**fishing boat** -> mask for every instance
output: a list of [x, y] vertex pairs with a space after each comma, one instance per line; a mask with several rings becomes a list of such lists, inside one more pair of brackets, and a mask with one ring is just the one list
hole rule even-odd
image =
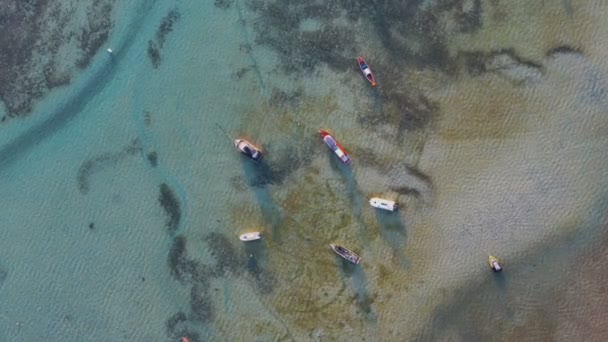
[[348, 164], [351, 162], [351, 159], [344, 148], [339, 144], [331, 134], [321, 128], [319, 131], [325, 143], [340, 159], [343, 163]]
[[241, 235], [240, 235], [239, 239], [242, 241], [252, 241], [261, 239], [261, 237], [262, 237], [260, 232], [248, 232], [250, 233], [245, 233]]
[[493, 256], [490, 255], [488, 259], [490, 266], [495, 272], [500, 272], [502, 269], [501, 265], [499, 263], [497, 258]]
[[372, 197], [369, 201], [370, 205], [376, 208], [392, 211], [397, 210], [398, 207], [395, 201], [388, 200], [376, 197]]
[[261, 149], [257, 147], [253, 144], [245, 139], [239, 138], [234, 141], [234, 144], [237, 150], [244, 154], [251, 159], [256, 161], [260, 159], [262, 155]]
[[373, 74], [371, 70], [364, 59], [360, 56], [357, 59], [360, 69], [363, 74], [370, 83], [371, 83], [372, 87], [375, 87], [376, 85], [375, 79]]
[[340, 256], [341, 257], [354, 264], [359, 264], [360, 260], [360, 258], [357, 254], [342, 246], [334, 244], [330, 244], [330, 246], [334, 252]]

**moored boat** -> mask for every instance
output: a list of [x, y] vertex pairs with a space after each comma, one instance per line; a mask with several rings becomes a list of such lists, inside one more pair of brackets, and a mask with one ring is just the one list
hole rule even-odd
[[334, 252], [340, 256], [341, 257], [354, 264], [359, 264], [360, 260], [360, 257], [355, 253], [351, 251], [345, 247], [335, 244], [330, 244], [330, 246]]
[[350, 157], [345, 150], [330, 133], [322, 129], [319, 130], [319, 131], [325, 143], [340, 159], [343, 163], [348, 164], [352, 161]]
[[498, 272], [502, 270], [502, 266], [499, 263], [498, 259], [495, 257], [490, 255], [488, 258], [488, 262], [489, 262], [491, 268], [496, 272]]
[[398, 210], [398, 206], [395, 201], [388, 200], [376, 197], [372, 197], [369, 201], [370, 205], [376, 208], [382, 209], [390, 211]]
[[248, 232], [250, 233], [245, 233], [240, 235], [239, 239], [242, 241], [252, 241], [261, 239], [261, 237], [262, 237], [260, 232]]
[[256, 161], [260, 159], [262, 155], [261, 149], [245, 139], [239, 138], [234, 141], [234, 144], [237, 150], [244, 154], [251, 159]]
[[370, 83], [371, 83], [372, 87], [375, 87], [376, 85], [375, 79], [373, 74], [371, 70], [365, 60], [360, 56], [357, 59], [360, 69], [363, 74]]

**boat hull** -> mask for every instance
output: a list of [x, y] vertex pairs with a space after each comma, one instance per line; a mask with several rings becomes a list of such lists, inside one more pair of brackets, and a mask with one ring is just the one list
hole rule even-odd
[[398, 207], [395, 201], [388, 200], [376, 197], [374, 197], [369, 200], [369, 202], [371, 206], [376, 208], [390, 211], [394, 211], [398, 209]]
[[262, 150], [250, 142], [244, 139], [236, 139], [234, 142], [235, 147], [237, 150], [251, 159], [257, 161], [262, 157]]
[[351, 251], [345, 247], [335, 244], [330, 244], [331, 249], [337, 254], [344, 259], [354, 264], [359, 264], [361, 259], [357, 254]]
[[375, 78], [369, 66], [365, 60], [360, 56], [357, 59], [360, 69], [363, 74], [369, 83], [375, 88], [376, 84]]
[[261, 237], [262, 237], [260, 232], [248, 232], [250, 233], [246, 233], [239, 236], [239, 239], [242, 241], [253, 241], [261, 239]]
[[495, 272], [499, 272], [502, 271], [502, 267], [499, 263], [497, 258], [493, 256], [489, 255], [488, 260], [490, 266]]
[[325, 143], [340, 159], [344, 164], [350, 164], [351, 159], [346, 151], [337, 141], [330, 133], [320, 128], [319, 132]]

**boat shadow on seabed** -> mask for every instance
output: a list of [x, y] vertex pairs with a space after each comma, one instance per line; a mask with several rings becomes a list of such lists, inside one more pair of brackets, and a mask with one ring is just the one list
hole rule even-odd
[[251, 186], [261, 211], [263, 219], [271, 228], [271, 233], [274, 240], [279, 239], [279, 229], [284, 221], [281, 209], [273, 199], [267, 185], [272, 184], [273, 174], [272, 169], [264, 159], [254, 162], [242, 155], [242, 165], [246, 182]]
[[407, 236], [406, 227], [399, 211], [395, 212], [389, 212], [379, 209], [374, 209], [376, 212], [376, 216], [379, 227], [380, 234], [391, 249], [394, 257], [401, 267], [407, 267], [408, 263], [403, 252], [405, 249], [405, 245], [407, 241]]
[[374, 298], [369, 295], [367, 278], [363, 267], [359, 265], [355, 265], [345, 260], [340, 259], [341, 266], [340, 269], [345, 286], [352, 292], [354, 301], [362, 314], [369, 320], [374, 321], [376, 320], [376, 313], [373, 311], [372, 306]]
[[366, 200], [361, 191], [358, 185], [355, 175], [352, 170], [351, 167], [340, 162], [333, 154], [329, 153], [328, 155], [331, 168], [335, 170], [339, 173], [342, 180], [349, 200], [351, 204], [351, 207], [355, 220], [362, 229], [361, 233], [364, 234], [364, 238], [368, 238], [368, 232], [363, 217], [363, 210]]

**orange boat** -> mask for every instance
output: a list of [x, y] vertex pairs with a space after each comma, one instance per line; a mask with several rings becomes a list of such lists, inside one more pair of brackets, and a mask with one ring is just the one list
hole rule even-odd
[[343, 163], [348, 164], [351, 162], [351, 159], [344, 148], [339, 144], [331, 134], [321, 128], [319, 131], [326, 145], [340, 158]]
[[360, 56], [357, 59], [360, 69], [363, 74], [370, 83], [371, 83], [372, 87], [375, 87], [376, 85], [375, 79], [373, 74], [371, 70], [364, 59]]

